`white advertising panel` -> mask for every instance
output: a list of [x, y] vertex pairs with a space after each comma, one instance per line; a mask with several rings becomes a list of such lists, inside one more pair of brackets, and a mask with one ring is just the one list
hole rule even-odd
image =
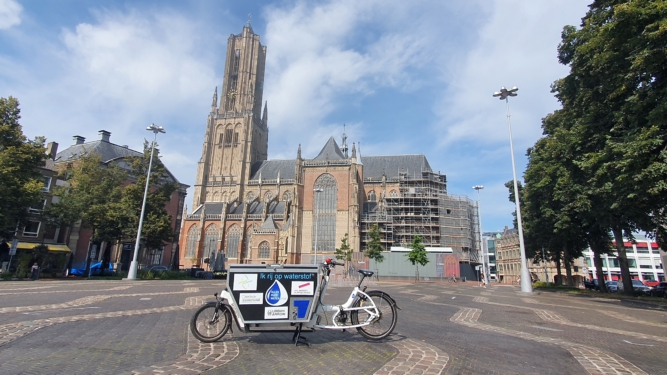
[[314, 282], [310, 281], [292, 281], [291, 286], [291, 296], [312, 296], [314, 293]]
[[261, 293], [240, 293], [239, 296], [239, 305], [262, 305], [263, 303], [263, 294]]
[[265, 313], [264, 318], [267, 319], [287, 319], [288, 317], [288, 307], [286, 306], [284, 307], [266, 307], [265, 309]]
[[253, 291], [257, 290], [257, 274], [235, 274], [234, 278], [233, 291]]

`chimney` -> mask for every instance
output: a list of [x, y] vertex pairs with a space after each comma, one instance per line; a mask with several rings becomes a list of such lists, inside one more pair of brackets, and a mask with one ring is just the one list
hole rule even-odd
[[47, 145], [46, 150], [48, 155], [54, 160], [56, 159], [57, 152], [58, 148], [58, 143], [54, 142], [49, 142]]
[[77, 145], [85, 143], [85, 138], [81, 136], [76, 135], [72, 138], [75, 140], [75, 145]]
[[101, 141], [103, 142], [107, 142], [108, 144], [110, 137], [111, 133], [105, 130], [101, 130], [97, 133], [101, 135]]

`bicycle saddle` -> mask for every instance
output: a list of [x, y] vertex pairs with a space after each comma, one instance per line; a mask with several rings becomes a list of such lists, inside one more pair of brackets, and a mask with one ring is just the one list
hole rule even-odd
[[366, 277], [369, 277], [373, 275], [374, 273], [373, 271], [365, 270], [361, 269], [357, 271]]

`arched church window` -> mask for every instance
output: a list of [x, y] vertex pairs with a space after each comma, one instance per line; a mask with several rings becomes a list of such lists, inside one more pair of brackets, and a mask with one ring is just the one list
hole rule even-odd
[[226, 128], [228, 129], [225, 129], [225, 133], [224, 142], [225, 146], [230, 146], [232, 142], [233, 132], [234, 131], [230, 128]]
[[238, 253], [241, 236], [241, 228], [237, 225], [232, 225], [228, 231], [227, 238], [227, 242], [226, 253], [228, 258], [238, 258]]
[[259, 246], [259, 258], [264, 259], [268, 259], [270, 256], [270, 247], [268, 242], [264, 241]]
[[397, 198], [399, 196], [397, 191], [395, 190], [391, 190], [389, 196], [392, 198]]
[[313, 243], [317, 246], [318, 251], [329, 252], [335, 251], [337, 202], [337, 184], [335, 178], [329, 174], [323, 174], [316, 180], [314, 190], [321, 190], [315, 192], [314, 207]]
[[196, 256], [196, 248], [197, 242], [199, 238], [200, 233], [200, 229], [198, 225], [194, 225], [189, 229], [187, 239], [186, 258], [192, 258]]
[[246, 201], [249, 202], [253, 201], [255, 198], [255, 196], [253, 192], [249, 192], [246, 196]]
[[210, 257], [213, 252], [216, 251], [217, 245], [219, 238], [219, 233], [220, 233], [218, 228], [215, 224], [211, 224], [206, 230], [205, 236], [204, 251], [204, 257]]
[[283, 195], [283, 201], [290, 201], [292, 200], [292, 196], [290, 192], [288, 191], [286, 191]]
[[269, 202], [273, 197], [273, 194], [269, 191], [265, 193], [265, 197], [264, 198], [265, 202]]
[[373, 191], [370, 191], [368, 194], [368, 201], [373, 202], [375, 202], [377, 200], [376, 195], [377, 194]]

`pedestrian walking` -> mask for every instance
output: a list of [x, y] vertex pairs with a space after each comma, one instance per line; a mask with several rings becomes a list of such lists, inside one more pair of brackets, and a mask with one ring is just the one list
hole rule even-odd
[[34, 280], [38, 280], [39, 276], [39, 267], [36, 261], [31, 268], [31, 279]]
[[486, 288], [486, 284], [485, 275], [483, 271], [481, 274], [481, 279], [482, 285], [485, 289]]

